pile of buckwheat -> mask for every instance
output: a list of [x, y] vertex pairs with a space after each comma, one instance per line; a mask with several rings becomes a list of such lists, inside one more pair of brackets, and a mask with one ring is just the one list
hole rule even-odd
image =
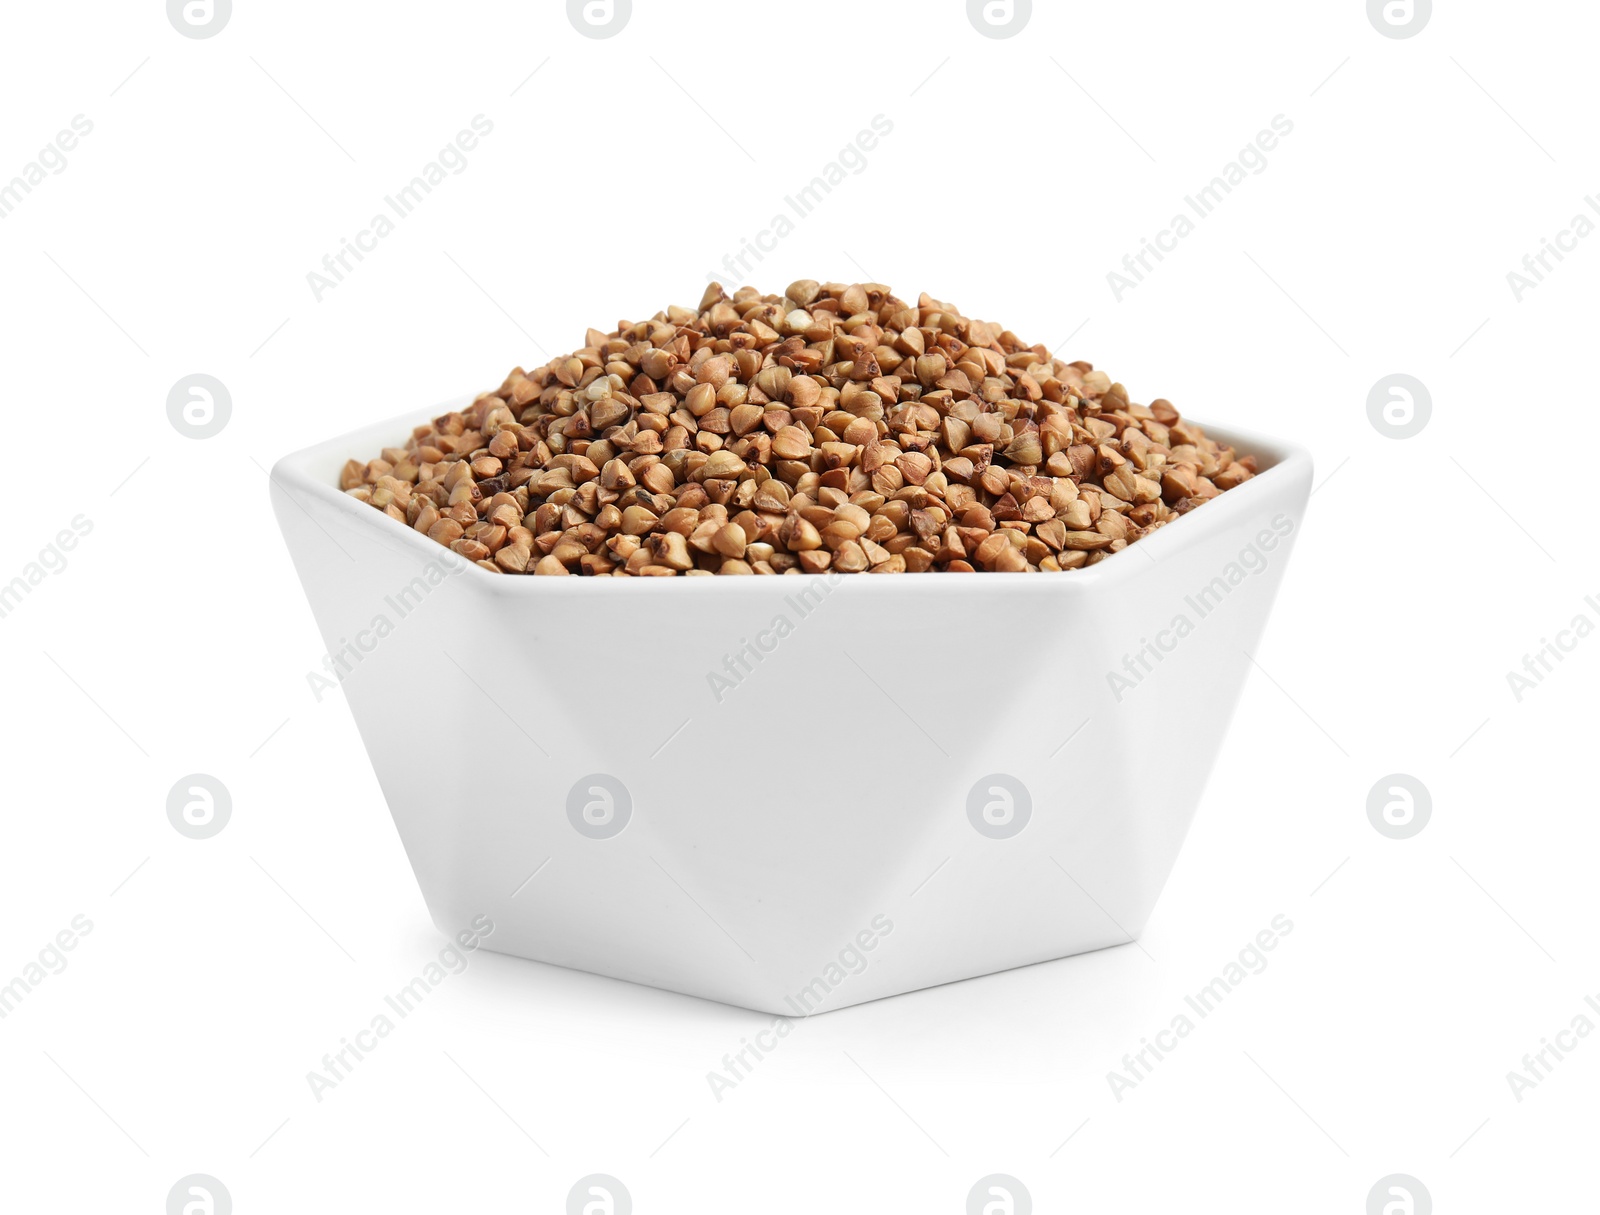
[[344, 467], [340, 488], [490, 571], [517, 574], [625, 575], [1058, 571], [1092, 565], [1255, 474], [1255, 460], [1210, 440], [1165, 400], [1133, 404], [1125, 388], [1085, 362], [1064, 363], [995, 324], [971, 319], [925, 293], [911, 306], [881, 284], [824, 284], [801, 279], [779, 296], [709, 287], [696, 310], [675, 307], [607, 334], [589, 329], [584, 347], [532, 371], [515, 369], [498, 389], [413, 431], [405, 446]]

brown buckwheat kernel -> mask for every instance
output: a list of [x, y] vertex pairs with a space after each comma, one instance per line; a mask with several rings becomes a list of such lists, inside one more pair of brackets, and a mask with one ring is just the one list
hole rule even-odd
[[1256, 474], [1256, 460], [1210, 440], [1165, 399], [1133, 404], [1124, 386], [1084, 361], [1065, 363], [992, 323], [973, 320], [925, 294], [909, 305], [883, 285], [800, 281], [777, 297], [710, 286], [695, 311], [676, 307], [608, 334], [589, 329], [584, 347], [530, 372], [516, 367], [497, 390], [415, 429], [405, 445], [343, 467], [340, 488], [493, 573], [590, 576], [763, 575], [795, 573], [1054, 572], [1091, 566]]

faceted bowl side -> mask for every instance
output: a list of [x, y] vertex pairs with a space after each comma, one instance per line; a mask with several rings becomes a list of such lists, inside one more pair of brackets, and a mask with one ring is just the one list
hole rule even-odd
[[[518, 578], [489, 575], [333, 488], [344, 454], [379, 447], [410, 424], [386, 423], [284, 459], [272, 473], [274, 507], [330, 654], [344, 657], [341, 683], [435, 923], [450, 935], [485, 913], [495, 921], [496, 950], [783, 1015], [802, 1015], [1123, 942], [1141, 932], [1173, 864], [1219, 748], [1303, 516], [1312, 470], [1304, 453], [1247, 435], [1234, 440], [1271, 461], [1263, 474], [1092, 569], [1060, 575], [931, 575], [639, 580]], [[1176, 705], [1187, 725], [1152, 751], [1147, 722]]]

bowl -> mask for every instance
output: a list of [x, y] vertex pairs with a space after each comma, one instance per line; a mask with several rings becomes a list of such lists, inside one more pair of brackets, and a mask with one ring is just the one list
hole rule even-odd
[[1292, 445], [1236, 431], [1207, 431], [1259, 458], [1260, 474], [1093, 567], [1056, 574], [940, 574], [604, 579], [493, 575], [337, 489], [341, 466], [404, 439], [421, 411], [315, 445], [280, 460], [270, 476], [274, 510], [329, 654], [322, 683], [342, 688], [435, 925], [449, 937], [468, 933], [500, 952], [784, 1016], [801, 1016], [1136, 940], [1172, 868], [1220, 747], [1304, 515], [1313, 471], [1309, 455]]

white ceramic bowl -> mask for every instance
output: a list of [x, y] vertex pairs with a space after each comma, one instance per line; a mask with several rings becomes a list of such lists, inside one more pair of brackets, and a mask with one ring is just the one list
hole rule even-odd
[[487, 915], [495, 927], [482, 943], [498, 951], [778, 1014], [803, 1015], [1126, 942], [1139, 935], [1173, 866], [1241, 689], [1307, 504], [1313, 465], [1301, 449], [1242, 432], [1211, 432], [1260, 458], [1262, 474], [1092, 568], [1059, 574], [610, 579], [493, 576], [337, 489], [342, 464], [404, 441], [421, 412], [368, 427], [283, 458], [270, 478], [277, 517], [435, 924], [452, 937]]

